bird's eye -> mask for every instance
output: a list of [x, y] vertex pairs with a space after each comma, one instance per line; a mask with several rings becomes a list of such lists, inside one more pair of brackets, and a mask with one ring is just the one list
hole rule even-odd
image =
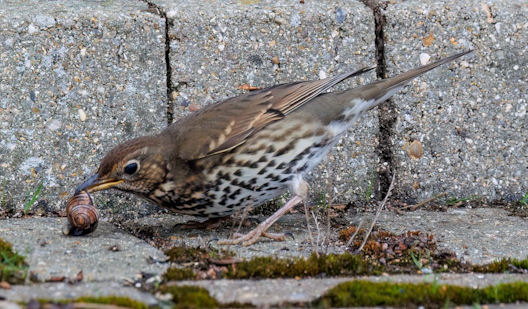
[[126, 165], [124, 169], [124, 173], [129, 174], [127, 175], [132, 175], [137, 171], [139, 167], [138, 162], [134, 160], [135, 161], [129, 161], [127, 165]]

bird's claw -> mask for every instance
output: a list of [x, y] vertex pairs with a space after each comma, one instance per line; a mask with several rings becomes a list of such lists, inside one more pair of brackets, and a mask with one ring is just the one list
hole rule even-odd
[[221, 240], [217, 242], [220, 245], [232, 245], [241, 244], [244, 246], [248, 246], [253, 244], [257, 242], [261, 237], [265, 237], [277, 241], [285, 241], [285, 234], [281, 233], [269, 233], [262, 230], [262, 229], [258, 227], [246, 234], [235, 233], [233, 239]]

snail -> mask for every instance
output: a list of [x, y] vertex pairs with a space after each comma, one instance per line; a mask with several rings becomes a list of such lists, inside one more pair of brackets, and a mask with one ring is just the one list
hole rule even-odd
[[86, 191], [82, 191], [77, 194], [72, 196], [67, 202], [66, 211], [68, 222], [63, 228], [62, 232], [66, 235], [78, 236], [88, 234], [94, 231], [97, 226], [99, 218], [99, 213], [93, 203], [91, 196]]

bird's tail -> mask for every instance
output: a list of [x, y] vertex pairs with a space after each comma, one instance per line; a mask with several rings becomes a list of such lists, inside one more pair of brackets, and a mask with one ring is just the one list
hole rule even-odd
[[352, 90], [360, 97], [369, 103], [368, 109], [375, 107], [389, 98], [408, 82], [414, 78], [439, 66], [472, 52], [471, 50], [452, 55], [443, 59], [411, 70], [393, 77], [375, 82]]

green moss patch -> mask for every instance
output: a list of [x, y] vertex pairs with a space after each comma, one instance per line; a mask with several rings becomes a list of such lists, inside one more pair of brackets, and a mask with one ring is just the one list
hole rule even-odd
[[22, 283], [26, 277], [28, 266], [26, 262], [24, 257], [20, 255], [13, 251], [11, 244], [1, 239], [0, 240], [0, 281], [6, 281], [13, 284]]
[[[312, 254], [308, 259], [303, 257], [286, 259], [274, 257], [257, 257], [247, 260], [234, 259], [231, 252], [199, 248], [177, 247], [170, 249], [167, 253], [173, 263], [178, 263], [177, 267], [170, 267], [164, 277], [164, 281], [174, 281], [194, 279], [218, 279], [222, 278], [235, 279], [292, 278], [336, 276], [377, 275], [382, 273], [395, 274], [419, 274], [425, 271], [439, 273], [445, 272], [458, 273], [478, 272], [483, 273], [525, 273], [528, 269], [528, 258], [523, 260], [511, 259], [504, 259], [484, 265], [474, 265], [460, 261], [453, 252], [445, 250], [438, 250], [433, 236], [416, 231], [411, 231], [398, 235], [382, 230], [377, 230], [371, 234], [360, 254], [349, 253], [321, 255]], [[346, 241], [355, 233], [357, 238], [352, 241], [350, 249], [353, 253], [361, 246], [365, 232], [362, 228], [356, 234], [355, 227], [341, 231], [341, 240]]]
[[347, 253], [337, 255], [333, 254], [325, 255], [317, 255], [313, 254], [307, 259], [302, 258], [286, 259], [281, 259], [273, 257], [256, 257], [250, 260], [235, 264], [229, 266], [229, 271], [225, 274], [225, 278], [235, 279], [278, 278], [310, 277], [323, 276], [347, 276], [371, 274], [381, 274], [381, 268], [373, 266], [365, 261], [361, 256]]
[[218, 308], [219, 306], [218, 302], [214, 298], [210, 296], [209, 292], [205, 289], [200, 287], [190, 286], [162, 286], [160, 290], [163, 293], [169, 293], [173, 296], [172, 301], [175, 309], [182, 308]]
[[189, 280], [196, 279], [197, 274], [192, 269], [188, 268], [184, 268], [170, 267], [163, 276], [163, 279], [167, 281], [174, 281]]
[[518, 272], [525, 273], [528, 269], [528, 257], [522, 260], [509, 258], [504, 258], [500, 260], [487, 264], [481, 265], [476, 265], [472, 266], [472, 271], [476, 272], [487, 273], [514, 273]]
[[254, 306], [247, 304], [234, 303], [224, 304], [220, 304], [215, 298], [211, 297], [207, 289], [194, 286], [179, 286], [173, 285], [169, 286], [165, 285], [160, 288], [160, 292], [164, 293], [168, 293], [172, 295], [173, 308], [176, 309], [215, 308], [253, 308]]
[[126, 297], [112, 296], [106, 296], [104, 297], [80, 297], [74, 301], [78, 303], [81, 302], [86, 303], [101, 304], [105, 304], [118, 306], [123, 307], [137, 309], [146, 309], [149, 307], [145, 304], [140, 302]]
[[185, 246], [176, 246], [166, 251], [165, 254], [169, 257], [169, 261], [175, 263], [204, 262], [209, 259], [219, 259], [231, 257], [234, 253], [224, 250], [220, 250], [213, 248], [196, 248]]
[[285, 259], [273, 257], [256, 257], [249, 260], [235, 260], [231, 258], [230, 253], [222, 252], [216, 252], [213, 259], [209, 250], [180, 247], [170, 249], [167, 253], [172, 261], [177, 261], [184, 264], [193, 262], [191, 267], [170, 267], [163, 277], [165, 281], [196, 279], [217, 279], [221, 278], [240, 279], [283, 278], [308, 277], [339, 276], [347, 276], [373, 274], [381, 274], [384, 269], [365, 260], [362, 256], [349, 253], [339, 254], [319, 255], [313, 254], [307, 259], [302, 257], [289, 259]]
[[[180, 265], [179, 267], [172, 267], [167, 270], [163, 277], [165, 281], [196, 279], [213, 279], [222, 278], [224, 273], [225, 273], [229, 270], [226, 266], [234, 254], [234, 253], [228, 251], [211, 248], [195, 248], [184, 246], [178, 246], [170, 249], [165, 252], [168, 257], [170, 262], [175, 263]], [[192, 266], [180, 267], [183, 265], [188, 265], [191, 264]], [[225, 265], [218, 265], [219, 263]]]
[[314, 306], [321, 307], [378, 306], [418, 307], [423, 306], [430, 308], [439, 308], [455, 304], [462, 305], [500, 303], [510, 303], [520, 301], [528, 301], [528, 283], [521, 282], [501, 284], [480, 289], [448, 285], [440, 285], [432, 283], [413, 284], [407, 283], [378, 283], [358, 280], [340, 284], [330, 290], [323, 296], [314, 302]]
[[[50, 300], [42, 299], [38, 300], [39, 305], [45, 305], [49, 304], [54, 305], [61, 305], [63, 306], [71, 304], [79, 304], [83, 303], [90, 304], [97, 304], [119, 306], [117, 307], [136, 309], [146, 309], [150, 307], [143, 303], [126, 297], [118, 296], [111, 296], [93, 297], [87, 296], [85, 297], [80, 297], [76, 299]], [[78, 307], [81, 308], [84, 306], [72, 306], [76, 308]]]

